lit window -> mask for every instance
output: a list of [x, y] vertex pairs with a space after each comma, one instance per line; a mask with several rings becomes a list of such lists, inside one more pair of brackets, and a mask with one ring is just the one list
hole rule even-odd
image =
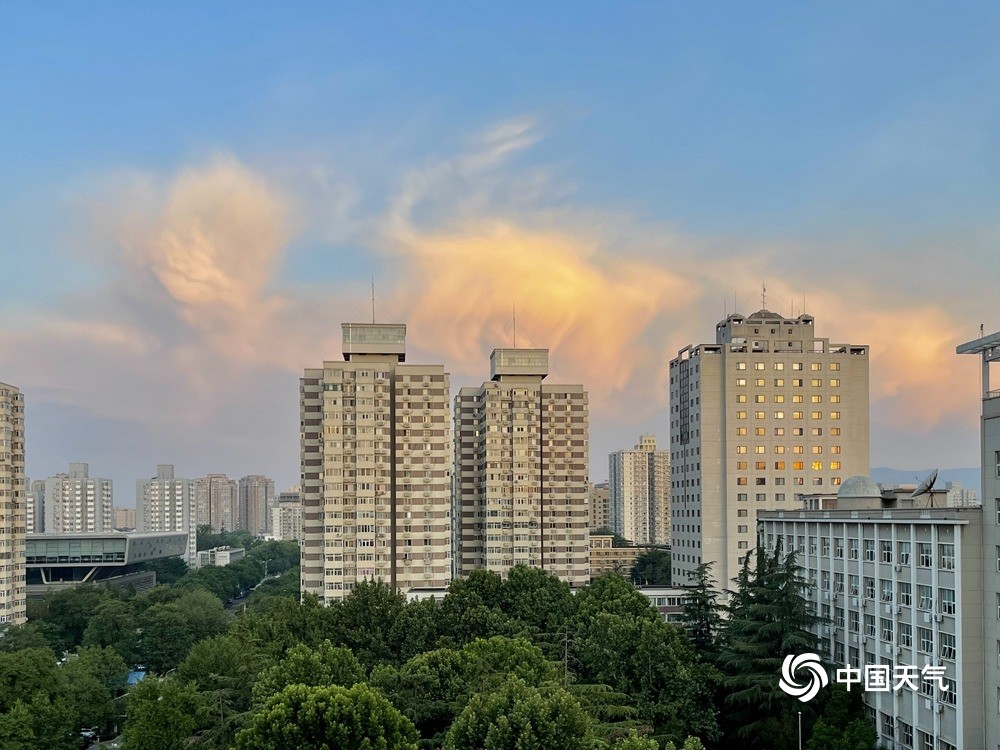
[[799, 411], [794, 411], [792, 414], [792, 418], [795, 420], [799, 420], [803, 419], [803, 412]]
[[818, 411], [815, 411], [811, 412], [811, 419], [818, 420], [819, 420], [823, 418], [822, 412]]
[[783, 446], [777, 445], [779, 446], [774, 446], [774, 450], [775, 454], [784, 454], [785, 452], [785, 446]]
[[[774, 430], [774, 436], [784, 436], [785, 432], [784, 427], [775, 427]], [[998, 505], [998, 523], [1000, 523], [1000, 505]], [[1000, 503], [1000, 501], [997, 502]]]
[[803, 383], [803, 379], [792, 379], [791, 383], [792, 387], [802, 387]]
[[746, 470], [748, 467], [748, 462], [744, 461], [738, 461], [737, 464], [737, 470]]
[[774, 386], [777, 387], [782, 387], [785, 385], [784, 380], [783, 378], [778, 378], [774, 379]]
[[741, 387], [745, 387], [747, 384], [747, 380], [744, 378], [737, 378], [736, 381], [736, 386]]
[[739, 370], [746, 370], [747, 368], [747, 363], [745, 362], [737, 362], [736, 365], [736, 369]]
[[763, 395], [756, 395], [755, 398], [755, 403], [765, 403], [765, 396]]
[[749, 483], [747, 477], [738, 477], [737, 480], [737, 485], [741, 486], [745, 486]]
[[832, 461], [830, 464], [830, 469], [831, 471], [840, 470], [841, 468], [841, 462], [839, 461]]
[[755, 363], [755, 370], [761, 370], [761, 371], [765, 369], [765, 364], [762, 362], [759, 362]]
[[812, 395], [811, 398], [811, 403], [822, 403], [823, 400], [821, 395]]
[[792, 467], [793, 465], [793, 470], [800, 471], [804, 469], [804, 462], [800, 461], [794, 461]]
[[830, 449], [830, 453], [839, 455], [841, 452], [841, 447], [839, 446], [831, 446]]
[[811, 379], [811, 386], [814, 387], [821, 387], [822, 385], [822, 380], [820, 379]]
[[821, 471], [823, 467], [823, 465], [822, 461], [816, 461], [812, 462], [811, 467], [813, 471]]
[[803, 367], [802, 363], [792, 363], [792, 370], [795, 371], [800, 371], [804, 368]]
[[747, 452], [747, 446], [741, 445], [736, 447], [736, 450], [737, 454], [746, 454]]
[[804, 447], [802, 446], [793, 446], [792, 449], [793, 454], [803, 454], [804, 452]]
[[830, 435], [833, 436], [840, 436], [841, 434], [841, 428], [837, 427], [832, 427], [834, 428], [830, 428]]
[[764, 446], [755, 446], [755, 453], [758, 454], [762, 454], [766, 453], [766, 447]]
[[745, 427], [738, 427], [737, 429], [736, 427], [736, 432], [737, 436], [746, 436], [747, 434], [747, 428]]
[[778, 395], [774, 396], [774, 402], [777, 403], [784, 403], [786, 398], [782, 395], [778, 394]]
[[736, 397], [736, 402], [739, 403], [745, 403], [747, 402], [747, 398], [746, 394], [737, 394]]
[[755, 414], [755, 419], [760, 420], [762, 420], [766, 418], [765, 412], [761, 411], [756, 411]]
[[780, 370], [784, 370], [784, 363], [779, 362], [775, 362], [777, 363], [774, 363], [774, 369], [780, 371]]
[[746, 419], [747, 415], [747, 411], [737, 411], [736, 413], [736, 417], [738, 420], [742, 420]]
[[803, 403], [803, 396], [801, 395], [793, 395], [792, 398], [792, 402], [795, 403]]
[[754, 464], [757, 471], [765, 471], [766, 469], [766, 462], [760, 461], [759, 461]]
[[779, 462], [775, 462], [774, 466], [775, 470], [779, 471], [783, 471], [785, 468], [785, 462], [783, 461], [777, 461]]
[[765, 386], [765, 380], [762, 378], [759, 378], [755, 379], [755, 386], [757, 387], [761, 387]]
[[842, 414], [838, 411], [832, 411], [829, 416], [831, 420], [839, 420], [841, 415]]
[[812, 363], [811, 366], [811, 370], [814, 371], [819, 371], [823, 368], [821, 363]]

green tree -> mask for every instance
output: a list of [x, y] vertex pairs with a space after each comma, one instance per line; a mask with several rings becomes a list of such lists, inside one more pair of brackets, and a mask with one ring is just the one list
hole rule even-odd
[[665, 550], [653, 549], [638, 557], [633, 565], [631, 579], [638, 585], [669, 586], [672, 585], [671, 553]]
[[251, 645], [273, 660], [280, 659], [289, 648], [299, 644], [314, 647], [330, 636], [333, 609], [321, 605], [315, 596], [305, 596], [300, 606], [298, 599], [277, 597], [264, 602], [238, 619], [231, 632], [236, 637]]
[[661, 617], [648, 598], [638, 591], [632, 583], [616, 573], [607, 573], [595, 579], [576, 594], [577, 619], [577, 627], [585, 626], [597, 615], [603, 613], [634, 617], [660, 622]]
[[157, 583], [169, 585], [175, 583], [188, 572], [188, 566], [184, 559], [180, 557], [169, 557], [145, 562], [140, 566], [140, 570], [151, 571], [155, 573]]
[[397, 644], [391, 642], [389, 636], [394, 623], [407, 605], [403, 594], [393, 591], [384, 581], [363, 581], [355, 586], [348, 596], [330, 608], [335, 641], [347, 646], [368, 670], [380, 663], [398, 663]]
[[415, 727], [377, 691], [362, 683], [352, 687], [291, 685], [271, 696], [253, 716], [250, 726], [238, 734], [234, 750], [328, 750], [332, 748], [362, 748], [374, 750], [418, 750], [418, 736]]
[[850, 692], [841, 685], [833, 684], [829, 692], [826, 704], [818, 720], [813, 727], [807, 750], [875, 750], [877, 746], [878, 736], [874, 726], [865, 713], [860, 691]]
[[[660, 750], [659, 745], [654, 739], [639, 734], [633, 729], [628, 736], [612, 745], [613, 750]], [[669, 743], [668, 747], [675, 749], [673, 743]]]
[[606, 536], [612, 536], [612, 547], [620, 548], [632, 546], [632, 542], [617, 533], [608, 527], [603, 527], [601, 528], [590, 532], [591, 536], [599, 535]]
[[[691, 736], [684, 741], [680, 750], [705, 750], [704, 746], [699, 738]], [[664, 750], [676, 750], [676, 745], [672, 742], [668, 742], [664, 748]]]
[[50, 623], [42, 621], [31, 621], [22, 625], [9, 627], [0, 633], [0, 651], [11, 653], [29, 648], [48, 648], [52, 650], [61, 649], [62, 640], [59, 628]]
[[716, 647], [716, 638], [722, 625], [722, 615], [723, 607], [718, 602], [718, 593], [715, 587], [715, 581], [710, 574], [714, 562], [701, 563], [690, 576], [692, 583], [687, 589], [684, 601], [684, 625], [688, 632], [697, 651], [704, 656], [714, 654]]
[[444, 746], [445, 750], [521, 750], [526, 747], [535, 750], [583, 750], [591, 748], [594, 742], [590, 719], [575, 698], [561, 688], [555, 687], [540, 690], [518, 679], [506, 681], [496, 692], [475, 695], [455, 721], [448, 733]]
[[194, 641], [185, 615], [170, 605], [158, 604], [152, 606], [139, 616], [138, 623], [140, 634], [137, 649], [137, 656], [139, 663], [145, 664], [150, 670], [161, 675], [178, 666], [187, 654]]
[[365, 680], [365, 671], [349, 649], [335, 646], [328, 639], [314, 649], [301, 645], [291, 647], [281, 661], [261, 673], [253, 690], [253, 697], [255, 705], [262, 705], [274, 694], [293, 684], [312, 686], [333, 685], [350, 687]]
[[187, 740], [198, 729], [210, 724], [209, 707], [206, 700], [198, 694], [194, 685], [170, 678], [160, 680], [148, 677], [132, 688], [127, 698], [127, 718], [122, 738], [122, 750], [184, 750]]
[[511, 568], [500, 592], [500, 609], [509, 617], [517, 620], [536, 632], [554, 634], [563, 630], [576, 611], [575, 600], [568, 584], [546, 571], [523, 565], [518, 565]]
[[46, 597], [40, 618], [58, 628], [59, 642], [56, 653], [71, 650], [80, 645], [91, 616], [100, 605], [115, 597], [110, 590], [102, 586], [84, 585], [49, 593]]
[[46, 648], [31, 648], [13, 653], [0, 653], [0, 711], [9, 711], [16, 702], [38, 694], [47, 697], [57, 696], [65, 691], [65, 677], [58, 667], [53, 652]]
[[21, 700], [17, 700], [7, 711], [0, 713], [0, 749], [5, 750], [34, 750], [38, 747], [32, 726], [33, 718], [29, 706]]
[[112, 599], [101, 604], [92, 615], [84, 632], [83, 645], [113, 648], [129, 666], [138, 663], [138, 647], [140, 635], [137, 624], [138, 608], [135, 602], [118, 599]]
[[817, 640], [811, 631], [820, 621], [803, 595], [809, 584], [801, 575], [793, 553], [782, 558], [779, 548], [772, 556], [758, 549], [752, 568], [749, 554], [738, 578], [727, 621], [719, 639], [720, 647], [718, 663], [725, 675], [724, 681], [727, 728], [733, 742], [741, 742], [746, 749], [790, 750], [797, 745], [797, 712], [801, 709], [808, 726], [814, 719], [814, 708], [791, 699], [781, 690], [776, 679], [786, 655], [816, 651]]
[[66, 695], [59, 702], [61, 707], [73, 717], [75, 727], [97, 727], [102, 735], [109, 735], [118, 718], [113, 699], [124, 690], [129, 669], [119, 654], [111, 648], [91, 647], [81, 647], [76, 654], [71, 655], [61, 670], [67, 681]]

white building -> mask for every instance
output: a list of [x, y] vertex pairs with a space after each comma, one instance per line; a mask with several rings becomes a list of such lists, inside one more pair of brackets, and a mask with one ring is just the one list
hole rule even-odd
[[328, 602], [345, 597], [359, 581], [380, 579], [404, 593], [415, 587], [446, 587], [451, 579], [451, 436], [449, 418], [450, 384], [443, 365], [405, 364], [405, 324], [342, 324], [344, 361], [324, 361], [322, 369], [307, 369], [300, 383], [301, 450], [301, 498], [303, 513], [302, 590]]
[[223, 546], [205, 550], [201, 550], [197, 552], [197, 562], [196, 567], [200, 568], [208, 566], [216, 566], [221, 567], [226, 566], [241, 559], [245, 556], [245, 549]]
[[844, 477], [869, 473], [869, 362], [867, 345], [834, 344], [816, 335], [813, 318], [806, 314], [790, 320], [763, 309], [747, 317], [733, 314], [717, 325], [715, 343], [687, 346], [670, 363], [671, 485], [673, 575], [681, 582], [702, 562], [714, 562], [713, 577], [725, 588], [738, 573], [742, 559], [755, 544], [756, 515], [758, 511], [794, 507], [795, 495], [836, 489]]
[[185, 560], [190, 567], [196, 564], [197, 519], [196, 498], [193, 480], [175, 477], [174, 465], [165, 464], [157, 466], [156, 477], [145, 480], [136, 480], [136, 501], [137, 505], [135, 513], [136, 529], [140, 532], [181, 531], [188, 533], [188, 548]]
[[917, 689], [864, 693], [882, 745], [888, 748], [951, 750], [984, 746], [982, 590], [982, 511], [977, 508], [944, 508], [940, 496], [934, 504], [927, 495], [907, 501], [908, 491], [884, 491], [867, 476], [845, 480], [835, 502], [823, 501], [823, 509], [770, 511], [759, 513], [761, 544], [771, 553], [780, 545], [783, 552], [795, 551], [797, 563], [812, 584], [811, 598], [816, 612], [829, 623], [817, 627], [821, 652], [834, 667], [888, 665], [892, 674], [897, 667], [944, 666], [944, 691], [933, 680], [919, 679]]
[[613, 530], [636, 545], [657, 544], [670, 545], [670, 474], [669, 451], [657, 449], [655, 436], [643, 435], [634, 449], [614, 452], [609, 456], [609, 477], [611, 521]]
[[984, 748], [1000, 750], [1000, 389], [991, 389], [990, 365], [1000, 361], [1000, 331], [957, 347], [957, 353], [978, 355], [981, 360], [982, 409], [981, 413], [982, 487], [982, 539], [984, 564], [981, 570], [983, 577], [983, 610], [984, 646], [981, 653], [985, 672], [981, 693], [985, 706], [986, 730]]
[[274, 539], [282, 541], [293, 540], [301, 542], [303, 538], [302, 529], [302, 507], [300, 501], [300, 495], [298, 491], [287, 491], [279, 494], [277, 504], [272, 510], [272, 529], [271, 533]]
[[582, 385], [543, 384], [548, 372], [548, 349], [495, 349], [491, 355], [491, 380], [478, 387], [461, 389], [455, 401], [455, 460], [456, 574], [466, 576], [474, 569], [485, 568], [506, 576], [510, 568], [521, 563], [551, 572], [574, 587], [589, 582], [588, 396]]
[[25, 558], [26, 510], [24, 463], [25, 459], [24, 434], [24, 398], [17, 387], [0, 382], [0, 555], [6, 563], [0, 567], [0, 624], [19, 625], [26, 621], [26, 562]]
[[114, 531], [112, 480], [90, 476], [88, 463], [70, 463], [68, 474], [60, 474], [46, 479], [44, 487], [44, 532], [51, 534], [93, 532], [101, 533]]

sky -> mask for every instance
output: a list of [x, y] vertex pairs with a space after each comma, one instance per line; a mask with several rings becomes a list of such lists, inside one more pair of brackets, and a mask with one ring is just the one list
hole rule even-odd
[[298, 469], [298, 379], [303, 369], [340, 356], [340, 322], [370, 319], [372, 278], [378, 320], [408, 323], [408, 360], [446, 364], [455, 389], [487, 379], [491, 348], [511, 345], [516, 305], [518, 346], [549, 347], [553, 382], [582, 382], [591, 392], [591, 479], [607, 478], [607, 454], [652, 433], [668, 444], [666, 368], [678, 348], [714, 339], [714, 324], [728, 312], [757, 310], [765, 284], [769, 310], [816, 316], [819, 336], [871, 346], [872, 467], [978, 466], [978, 364], [953, 352], [956, 344], [1000, 328], [1000, 36], [1000, 5], [991, 2], [695, 3], [309, 3], [0, 3], [0, 376], [26, 393], [27, 474], [38, 479], [87, 460], [92, 474], [114, 478], [116, 505], [132, 506], [135, 478], [153, 476], [157, 463], [174, 463], [180, 475], [267, 473], [282, 487], [295, 483]]

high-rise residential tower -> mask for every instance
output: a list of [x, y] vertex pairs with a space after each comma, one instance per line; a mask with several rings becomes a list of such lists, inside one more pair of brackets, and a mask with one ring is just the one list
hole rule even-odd
[[442, 365], [405, 364], [405, 325], [344, 323], [342, 327], [344, 361], [325, 361], [321, 369], [307, 369], [300, 383], [301, 453], [301, 498], [303, 518], [302, 589], [328, 602], [345, 597], [359, 581], [379, 579], [404, 592], [417, 588], [441, 588], [451, 581], [451, 444], [448, 414], [450, 395], [449, 376]]
[[746, 317], [734, 313], [716, 325], [716, 343], [686, 346], [670, 363], [671, 495], [673, 571], [680, 582], [702, 562], [715, 562], [712, 574], [720, 587], [726, 587], [737, 574], [744, 556], [757, 545], [757, 511], [795, 507], [796, 496], [806, 493], [836, 492], [843, 478], [869, 474], [869, 349], [867, 345], [835, 344], [816, 335], [813, 316], [803, 314], [790, 320], [765, 309]]
[[610, 494], [609, 484], [605, 482], [590, 485], [589, 502], [589, 528], [591, 531], [611, 529]]
[[138, 532], [183, 531], [188, 533], [188, 547], [185, 559], [189, 566], [194, 566], [197, 561], [197, 548], [196, 544], [197, 522], [195, 483], [191, 480], [176, 477], [174, 466], [169, 464], [157, 465], [156, 477], [145, 480], [136, 480], [136, 500], [137, 506], [135, 514], [136, 528]]
[[209, 525], [215, 533], [236, 531], [239, 521], [238, 492], [238, 483], [224, 474], [210, 474], [194, 481], [195, 502], [197, 525]]
[[275, 506], [276, 502], [274, 480], [262, 475], [249, 475], [240, 479], [238, 488], [239, 498], [239, 512], [237, 524], [237, 528], [248, 531], [258, 536], [270, 533], [272, 526], [271, 511]]
[[33, 480], [26, 479], [26, 513], [25, 511], [27, 533], [40, 533], [44, 531], [45, 480]]
[[113, 517], [112, 480], [90, 476], [88, 463], [70, 463], [68, 474], [61, 474], [45, 479], [44, 508], [44, 531], [51, 534], [93, 532], [112, 532], [114, 525]]
[[455, 497], [457, 574], [464, 576], [481, 567], [506, 575], [513, 565], [523, 564], [546, 570], [575, 586], [589, 581], [588, 496], [588, 396], [582, 385], [562, 385], [542, 383], [548, 372], [548, 349], [495, 349], [491, 355], [491, 380], [478, 387], [462, 388], [455, 400]]
[[24, 400], [19, 388], [0, 382], [0, 556], [4, 564], [0, 566], [0, 624], [19, 625], [26, 622], [25, 542], [26, 524], [24, 421]]
[[669, 451], [657, 449], [655, 436], [643, 435], [634, 449], [617, 451], [609, 456], [610, 507], [612, 530], [635, 544], [670, 544], [670, 472]]
[[982, 541], [984, 605], [983, 613], [985, 652], [983, 660], [985, 664], [984, 684], [980, 694], [985, 702], [986, 730], [986, 748], [1000, 748], [1000, 654], [1000, 388], [991, 388], [991, 365], [1000, 362], [1000, 331], [961, 345], [956, 349], [959, 354], [979, 355], [981, 362], [981, 444], [983, 537]]

